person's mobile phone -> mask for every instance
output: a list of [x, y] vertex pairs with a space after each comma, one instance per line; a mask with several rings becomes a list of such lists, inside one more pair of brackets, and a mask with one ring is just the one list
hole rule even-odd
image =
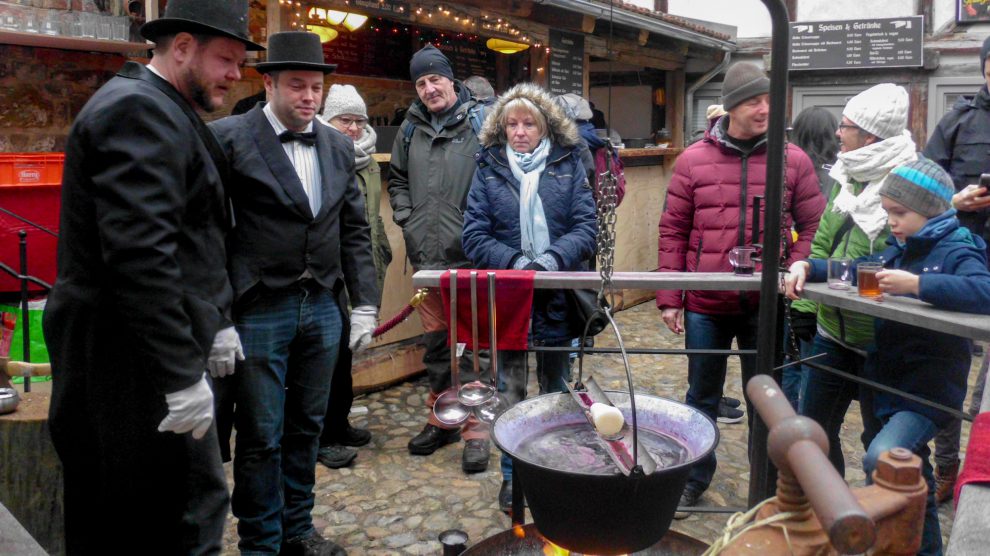
[[981, 173], [979, 181], [979, 186], [990, 189], [990, 173]]

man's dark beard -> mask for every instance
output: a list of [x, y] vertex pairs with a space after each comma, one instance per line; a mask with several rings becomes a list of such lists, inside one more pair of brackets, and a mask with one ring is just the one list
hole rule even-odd
[[213, 105], [206, 89], [198, 78], [197, 72], [198, 68], [194, 68], [186, 75], [186, 85], [189, 91], [190, 96], [193, 103], [204, 111], [208, 113], [215, 111], [219, 107]]

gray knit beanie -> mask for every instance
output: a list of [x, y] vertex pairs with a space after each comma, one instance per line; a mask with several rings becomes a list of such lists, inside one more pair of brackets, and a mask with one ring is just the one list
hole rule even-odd
[[366, 105], [364, 101], [353, 85], [345, 84], [332, 84], [325, 100], [322, 116], [328, 122], [335, 117], [344, 114], [349, 114], [368, 118]]
[[415, 53], [410, 62], [410, 70], [411, 80], [415, 83], [418, 79], [424, 75], [433, 74], [441, 75], [453, 81], [455, 78], [448, 58], [439, 50], [429, 43], [427, 45]]
[[897, 167], [892, 170], [879, 190], [879, 195], [886, 197], [899, 203], [907, 208], [928, 218], [938, 216], [950, 208], [955, 188], [951, 177], [941, 166], [926, 158], [921, 157], [917, 160]]
[[752, 63], [746, 62], [740, 62], [731, 66], [726, 73], [722, 85], [722, 101], [723, 109], [727, 112], [746, 100], [755, 96], [769, 93], [770, 81], [759, 67]]
[[907, 91], [902, 87], [889, 83], [882, 83], [858, 94], [848, 101], [841, 114], [847, 118], [862, 129], [880, 138], [885, 139], [900, 135], [905, 131], [908, 117], [909, 99]]

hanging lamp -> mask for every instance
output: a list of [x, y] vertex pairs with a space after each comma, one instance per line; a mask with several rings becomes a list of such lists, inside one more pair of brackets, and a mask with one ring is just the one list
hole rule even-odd
[[514, 54], [528, 49], [530, 45], [496, 38], [491, 38], [486, 41], [486, 46], [490, 49], [503, 54]]

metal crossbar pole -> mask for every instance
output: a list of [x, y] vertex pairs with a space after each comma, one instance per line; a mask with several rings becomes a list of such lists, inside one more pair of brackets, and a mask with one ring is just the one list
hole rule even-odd
[[[30, 349], [30, 327], [28, 301], [28, 280], [20, 279], [20, 296], [22, 327], [23, 351], [23, 361], [29, 364], [31, 360]], [[27, 264], [27, 232], [23, 230], [19, 232], [19, 245], [20, 275], [28, 275]], [[25, 393], [31, 392], [31, 375], [30, 370], [25, 369], [23, 377], [23, 388]]]
[[[757, 350], [741, 349], [696, 349], [674, 348], [626, 348], [625, 353], [633, 355], [755, 355]], [[528, 346], [526, 351], [537, 352], [576, 352], [580, 349], [572, 346]], [[616, 347], [603, 347], [599, 348], [584, 348], [584, 354], [621, 354], [622, 350]]]

